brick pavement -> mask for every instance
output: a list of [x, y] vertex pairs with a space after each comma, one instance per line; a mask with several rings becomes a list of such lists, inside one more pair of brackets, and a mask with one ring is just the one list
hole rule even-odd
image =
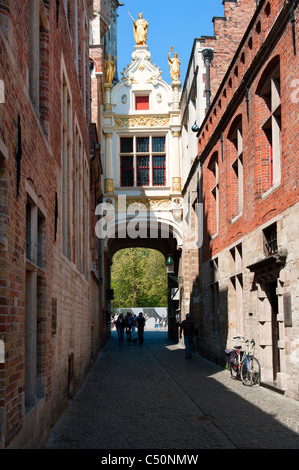
[[119, 345], [115, 332], [98, 358], [92, 370], [79, 392], [54, 428], [46, 444], [45, 449], [222, 449], [299, 449], [299, 403], [259, 386], [245, 387], [238, 381], [233, 381], [225, 370], [195, 354], [191, 360], [186, 360], [184, 351], [180, 345], [175, 345], [167, 339], [167, 333], [160, 331], [146, 331], [144, 345]]

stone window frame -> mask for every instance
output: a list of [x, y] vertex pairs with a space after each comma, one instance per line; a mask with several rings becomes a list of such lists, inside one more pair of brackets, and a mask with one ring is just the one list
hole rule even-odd
[[72, 241], [73, 237], [72, 214], [72, 203], [73, 189], [72, 176], [73, 166], [72, 162], [73, 140], [73, 105], [70, 85], [63, 58], [62, 56], [61, 90], [61, 111], [62, 115], [61, 138], [62, 138], [61, 153], [62, 170], [61, 174], [62, 182], [61, 186], [62, 188], [62, 250], [63, 253], [71, 262], [72, 258]]
[[212, 308], [211, 310], [213, 322], [213, 333], [218, 337], [220, 330], [220, 312], [219, 289], [219, 257], [214, 257], [210, 262], [210, 287], [212, 299]]
[[83, 178], [83, 168], [84, 164], [83, 159], [83, 144], [82, 135], [78, 124], [76, 122], [75, 127], [75, 157], [74, 161], [75, 165], [75, 242], [76, 246], [75, 255], [75, 262], [78, 270], [82, 273], [83, 269], [83, 216], [84, 212], [83, 207], [83, 187], [84, 183]]
[[[165, 188], [167, 185], [167, 133], [160, 132], [158, 133], [136, 133], [119, 135], [119, 157], [120, 179], [119, 183], [120, 187], [130, 187], [139, 188], [143, 187], [158, 188]], [[137, 174], [138, 164], [138, 158], [144, 156], [149, 156], [148, 175], [149, 184], [144, 186], [138, 186], [138, 178]], [[126, 186], [122, 185], [122, 157], [128, 157], [132, 158], [132, 164], [131, 168], [133, 172], [133, 186]], [[164, 185], [154, 185], [154, 169], [153, 158], [157, 156], [164, 156], [164, 175], [165, 173], [164, 181]], [[165, 138], [164, 148], [164, 152], [153, 151], [152, 138]], [[147, 152], [138, 152], [137, 145], [137, 138], [144, 138], [149, 138], [149, 147]], [[133, 152], [122, 152], [121, 143], [121, 139], [125, 139], [128, 138], [133, 138]]]
[[234, 311], [234, 317], [236, 328], [235, 335], [244, 336], [244, 301], [243, 296], [244, 292], [243, 277], [243, 247], [242, 242], [233, 246], [229, 249], [230, 259], [230, 284], [234, 291], [234, 300], [230, 303], [229, 308], [230, 316]]
[[48, 136], [49, 126], [49, 28], [49, 23], [43, 2], [36, 0], [29, 0], [28, 9], [29, 20], [28, 37], [29, 59], [29, 94], [33, 108], [40, 121], [44, 133]]
[[25, 186], [27, 195], [26, 204], [26, 272], [25, 297], [25, 309], [26, 313], [25, 318], [25, 412], [29, 413], [45, 395], [46, 354], [45, 353], [46, 342], [45, 340], [47, 328], [47, 265], [46, 261], [47, 251], [46, 244], [47, 240], [46, 233], [46, 227], [47, 213], [44, 205], [41, 199], [35, 193], [28, 181], [26, 181]]

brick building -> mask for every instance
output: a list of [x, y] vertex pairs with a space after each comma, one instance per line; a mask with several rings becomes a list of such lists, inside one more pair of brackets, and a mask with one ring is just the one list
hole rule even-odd
[[[225, 19], [225, 35], [217, 38], [216, 27], [221, 21], [215, 21], [215, 36], [207, 41], [212, 54], [211, 69], [211, 99], [207, 106], [205, 87], [208, 75], [207, 63], [201, 63], [203, 78], [201, 85], [189, 90], [201, 92], [197, 104], [205, 109], [205, 113], [194, 115], [184, 123], [187, 129], [193, 125], [196, 116], [198, 147], [197, 156], [188, 154], [188, 139], [194, 139], [190, 133], [182, 136], [183, 147], [182, 166], [188, 160], [190, 170], [184, 177], [183, 196], [190, 210], [185, 219], [185, 240], [179, 271], [185, 277], [184, 294], [181, 298], [181, 307], [183, 314], [190, 310], [199, 328], [197, 347], [202, 355], [224, 365], [224, 349], [233, 346], [232, 337], [239, 334], [256, 340], [255, 354], [261, 362], [261, 383], [295, 399], [299, 398], [299, 373], [298, 354], [299, 340], [298, 270], [299, 202], [298, 177], [299, 172], [298, 147], [298, 29], [299, 17], [297, 1], [286, 2], [282, 0], [240, 1], [224, 1], [225, 10], [228, 5], [231, 13], [241, 8], [248, 12], [245, 27], [232, 48], [228, 49], [225, 45], [237, 37], [238, 21], [244, 23], [244, 16], [237, 15], [236, 22]], [[192, 83], [194, 56], [190, 61], [190, 68], [183, 94], [182, 117], [190, 105], [188, 99], [193, 94], [185, 92], [188, 82]], [[221, 58], [221, 50], [230, 51], [230, 61], [223, 67], [217, 57]], [[203, 36], [197, 45], [201, 50], [207, 45]], [[202, 207], [203, 216], [198, 217], [197, 207]]]
[[[14, 0], [0, 0], [0, 222], [0, 448], [29, 448], [41, 446], [67, 402], [81, 384], [97, 352], [106, 340], [106, 322], [104, 290], [102, 283], [101, 246], [94, 233], [95, 208], [102, 194], [102, 167], [98, 123], [91, 118], [90, 99], [102, 99], [90, 93], [89, 30], [102, 39], [109, 26], [111, 5], [119, 2], [85, 0], [71, 1], [28, 0], [21, 2]], [[93, 48], [95, 54], [103, 57], [101, 40]], [[105, 21], [94, 24], [94, 20], [101, 16], [101, 8], [105, 10]]]

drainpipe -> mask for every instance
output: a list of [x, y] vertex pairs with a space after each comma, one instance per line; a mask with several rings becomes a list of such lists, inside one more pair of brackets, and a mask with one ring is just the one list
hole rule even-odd
[[89, 60], [89, 103], [89, 121], [91, 124], [92, 118], [92, 89], [91, 91], [92, 81], [91, 76], [94, 69], [94, 62], [91, 60]]
[[[98, 272], [99, 286], [101, 287], [103, 284], [103, 277], [101, 277], [102, 275], [102, 249], [101, 238], [99, 238], [98, 241]], [[103, 202], [103, 195], [102, 193], [98, 201], [98, 204], [102, 204]]]
[[205, 49], [202, 51], [204, 62], [205, 60], [206, 72], [206, 108], [207, 112], [210, 106], [211, 97], [210, 82], [210, 66], [213, 59], [213, 53], [212, 49]]

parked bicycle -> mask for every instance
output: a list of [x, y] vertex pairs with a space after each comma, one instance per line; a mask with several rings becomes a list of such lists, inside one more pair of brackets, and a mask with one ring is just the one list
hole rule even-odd
[[241, 378], [243, 384], [247, 386], [251, 386], [257, 384], [260, 379], [260, 364], [258, 360], [254, 355], [255, 340], [254, 342], [253, 338], [251, 341], [241, 336], [237, 336], [232, 339], [237, 340], [241, 343], [245, 343], [245, 350], [243, 350], [241, 345], [234, 346], [232, 350], [228, 349], [225, 351], [227, 359], [228, 368], [229, 368], [232, 379], [237, 380], [235, 379]]

